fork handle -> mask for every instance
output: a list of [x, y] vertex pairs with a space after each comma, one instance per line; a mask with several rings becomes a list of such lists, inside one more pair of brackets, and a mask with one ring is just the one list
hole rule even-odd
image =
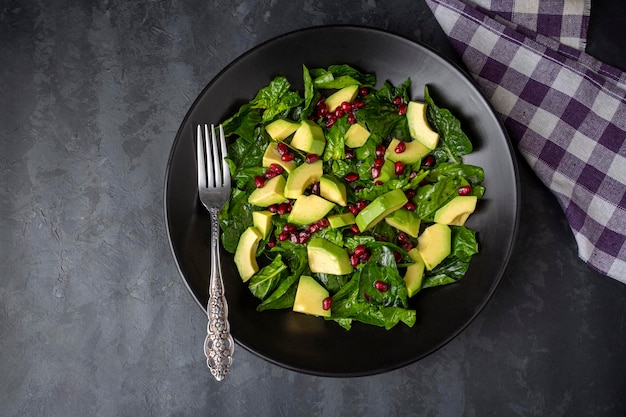
[[209, 295], [207, 309], [208, 320], [206, 337], [204, 347], [207, 360], [207, 365], [213, 375], [217, 381], [221, 381], [230, 370], [234, 348], [234, 343], [230, 331], [228, 319], [228, 308], [226, 299], [224, 295], [224, 290], [221, 269], [219, 246], [219, 226], [218, 219], [219, 209], [210, 209], [211, 223], [211, 271], [209, 285]]

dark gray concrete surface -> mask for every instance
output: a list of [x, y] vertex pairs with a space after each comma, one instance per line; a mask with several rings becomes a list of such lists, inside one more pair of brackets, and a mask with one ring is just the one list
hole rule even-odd
[[[431, 356], [401, 369], [371, 377], [336, 379], [304, 375], [272, 365], [239, 348], [231, 374], [221, 384], [214, 381], [204, 364], [205, 317], [185, 288], [170, 253], [164, 223], [162, 196], [167, 156], [182, 118], [201, 89], [229, 62], [257, 44], [282, 33], [309, 26], [336, 23], [361, 24], [388, 30], [427, 43], [455, 60], [454, 54], [428, 8], [420, 0], [306, 1], [263, 0], [225, 1], [0, 1], [0, 416], [527, 416], [626, 416], [626, 286], [596, 273], [578, 259], [574, 239], [555, 200], [520, 159], [523, 213], [515, 251], [499, 289], [479, 317], [458, 337]], [[610, 38], [591, 45], [599, 56], [605, 51], [617, 62], [625, 57], [611, 49]]]

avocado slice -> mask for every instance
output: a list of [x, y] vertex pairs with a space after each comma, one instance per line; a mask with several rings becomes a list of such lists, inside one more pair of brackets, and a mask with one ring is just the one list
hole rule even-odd
[[439, 134], [431, 129], [431, 128], [427, 121], [426, 112], [426, 104], [421, 102], [409, 101], [406, 114], [410, 136], [418, 141], [431, 150], [436, 148], [439, 138]]
[[410, 211], [403, 207], [386, 216], [385, 221], [390, 225], [401, 231], [402, 231], [415, 238], [418, 236], [421, 221], [414, 211]]
[[367, 141], [370, 135], [370, 131], [361, 124], [359, 123], [355, 123], [350, 126], [346, 132], [345, 137], [345, 145], [351, 148], [358, 148], [364, 145]]
[[395, 189], [393, 190], [381, 195], [375, 199], [357, 214], [355, 221], [360, 231], [362, 232], [367, 230], [375, 225], [390, 213], [404, 206], [408, 200], [402, 189]]
[[292, 211], [289, 213], [288, 220], [289, 223], [303, 225], [309, 224], [317, 221], [321, 219], [335, 207], [334, 203], [328, 201], [314, 194], [309, 195], [302, 195], [298, 197], [292, 207]]
[[332, 311], [323, 309], [323, 302], [325, 298], [329, 297], [329, 292], [311, 276], [302, 275], [299, 280], [293, 307], [293, 311], [316, 316], [330, 317]]
[[416, 140], [405, 142], [406, 149], [400, 153], [395, 152], [396, 147], [400, 144], [400, 140], [393, 138], [385, 152], [385, 158], [394, 162], [400, 161], [406, 164], [412, 164], [417, 162], [422, 158], [429, 154], [432, 151], [419, 141]]
[[292, 199], [304, 194], [305, 189], [314, 183], [319, 181], [323, 174], [323, 163], [321, 159], [318, 160], [310, 164], [304, 163], [298, 166], [290, 172], [285, 185], [284, 192], [285, 197]]
[[267, 237], [271, 230], [272, 224], [272, 219], [273, 213], [267, 210], [257, 211], [252, 212], [253, 225], [261, 234], [263, 239]]
[[322, 155], [326, 142], [322, 128], [310, 120], [303, 120], [294, 135], [290, 143], [291, 146], [304, 152], [313, 154]]
[[300, 123], [292, 121], [285, 119], [277, 119], [266, 126], [265, 129], [271, 138], [278, 141], [282, 141], [288, 137], [296, 131], [300, 125]]
[[312, 238], [307, 247], [307, 251], [309, 266], [313, 273], [323, 273], [337, 275], [345, 275], [353, 272], [353, 268], [350, 262], [349, 256], [345, 249], [323, 238]]
[[267, 207], [273, 204], [277, 204], [283, 202], [285, 198], [284, 194], [286, 182], [282, 175], [279, 175], [267, 181], [263, 187], [255, 189], [248, 197], [248, 201], [249, 203], [259, 207]]
[[256, 258], [256, 253], [259, 242], [262, 238], [261, 233], [256, 228], [251, 226], [244, 231], [240, 238], [234, 255], [234, 262], [243, 281], [244, 282], [248, 281], [259, 269]]
[[347, 86], [337, 91], [326, 98], [325, 103], [328, 108], [329, 112], [333, 112], [339, 106], [344, 102], [352, 103], [356, 97], [358, 93], [359, 87], [358, 85], [350, 85], [352, 86]]
[[451, 229], [447, 225], [436, 223], [426, 228], [418, 238], [417, 249], [424, 263], [426, 269], [430, 271], [435, 267], [451, 253]]
[[269, 167], [273, 163], [277, 164], [283, 168], [288, 173], [292, 171], [298, 164], [294, 161], [283, 161], [279, 152], [278, 151], [276, 142], [270, 142], [267, 147], [263, 156], [262, 163], [262, 167]]
[[414, 263], [407, 267], [407, 269], [403, 278], [405, 282], [407, 289], [408, 297], [411, 297], [417, 293], [421, 289], [423, 278], [425, 265], [421, 257], [417, 248], [414, 248], [407, 252], [408, 254], [414, 262]]
[[355, 222], [355, 216], [350, 212], [343, 213], [331, 215], [327, 217], [331, 227], [335, 229], [354, 224]]
[[451, 200], [435, 212], [434, 221], [437, 223], [460, 226], [464, 225], [467, 219], [475, 210], [477, 202], [477, 196], [456, 196]]
[[341, 206], [347, 206], [347, 193], [345, 184], [333, 175], [329, 174], [324, 174], [320, 179], [320, 195], [326, 199], [335, 203]]

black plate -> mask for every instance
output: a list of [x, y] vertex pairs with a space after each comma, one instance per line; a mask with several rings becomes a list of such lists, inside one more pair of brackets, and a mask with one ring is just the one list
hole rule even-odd
[[481, 252], [473, 259], [466, 277], [453, 285], [425, 290], [411, 299], [411, 307], [417, 309], [417, 322], [412, 329], [400, 324], [390, 331], [357, 323], [348, 332], [332, 322], [285, 310], [259, 313], [254, 309], [258, 303], [239, 278], [230, 255], [222, 252], [223, 271], [233, 337], [239, 345], [275, 364], [306, 373], [329, 376], [353, 376], [373, 374], [397, 368], [415, 361], [436, 350], [457, 335], [480, 311], [493, 293], [503, 274], [512, 249], [518, 224], [519, 192], [517, 169], [510, 142], [491, 107], [468, 77], [455, 66], [429, 48], [395, 35], [377, 30], [358, 27], [334, 26], [311, 28], [284, 35], [256, 47], [233, 62], [209, 83], [192, 106], [180, 127], [169, 158], [165, 189], [166, 222], [172, 250], [180, 272], [191, 293], [202, 308], [206, 307], [209, 270], [209, 218], [197, 199], [194, 141], [195, 126], [199, 123], [223, 121], [278, 75], [285, 75], [297, 89], [302, 89], [302, 64], [312, 68], [346, 63], [367, 72], [376, 73], [380, 84], [386, 79], [397, 85], [409, 77], [413, 80], [411, 98], [422, 98], [424, 84], [428, 84], [435, 101], [452, 110], [461, 120], [476, 150], [463, 161], [484, 167], [487, 193], [467, 225], [478, 231]]

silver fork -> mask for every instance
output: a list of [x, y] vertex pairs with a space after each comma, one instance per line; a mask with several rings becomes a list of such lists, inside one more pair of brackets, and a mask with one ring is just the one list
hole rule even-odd
[[219, 229], [218, 216], [220, 211], [229, 198], [231, 183], [229, 168], [225, 160], [226, 152], [226, 144], [222, 125], [219, 126], [219, 138], [214, 125], [210, 127], [206, 124], [197, 128], [197, 158], [198, 188], [200, 201], [210, 213], [211, 223], [211, 269], [209, 285], [209, 296], [207, 308], [208, 322], [204, 347], [208, 367], [217, 381], [221, 381], [229, 371], [232, 361], [234, 346], [228, 321], [228, 308], [225, 296], [221, 270], [219, 247]]

